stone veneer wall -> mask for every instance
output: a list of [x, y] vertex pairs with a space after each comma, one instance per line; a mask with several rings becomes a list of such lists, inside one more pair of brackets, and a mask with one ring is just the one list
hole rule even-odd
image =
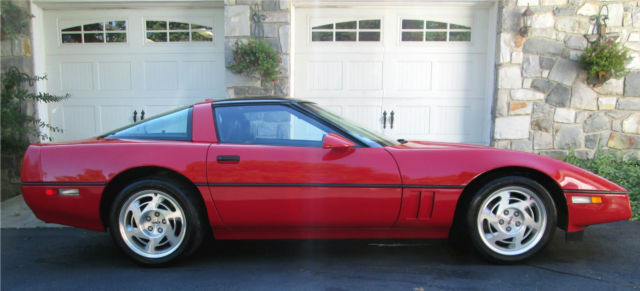
[[[497, 87], [494, 105], [494, 132], [492, 146], [539, 153], [557, 158], [564, 158], [572, 148], [578, 157], [591, 157], [597, 148], [614, 149], [626, 156], [640, 157], [640, 2], [630, 1], [539, 0], [500, 0], [497, 63]], [[586, 72], [581, 70], [577, 61], [588, 44], [583, 35], [590, 31], [593, 22], [589, 16], [597, 15], [604, 4], [609, 8], [608, 32], [619, 32], [619, 41], [629, 48], [634, 58], [628, 67], [632, 72], [622, 79], [611, 79], [598, 89], [585, 84]], [[521, 16], [528, 4], [535, 13], [531, 31], [525, 39], [518, 34]]]
[[258, 7], [258, 13], [266, 17], [262, 22], [264, 30], [264, 40], [271, 44], [281, 57], [282, 63], [280, 67], [281, 79], [275, 82], [263, 82], [258, 78], [253, 78], [234, 74], [226, 70], [227, 97], [231, 98], [251, 96], [289, 96], [290, 24], [290, 0], [225, 0], [225, 60], [226, 66], [233, 65], [233, 53], [236, 41], [246, 42], [250, 37], [252, 25], [251, 17], [254, 8]]
[[[33, 74], [33, 61], [31, 49], [31, 39], [29, 34], [30, 28], [26, 28], [24, 35], [18, 36], [14, 39], [2, 39], [0, 43], [1, 52], [0, 55], [0, 70], [3, 72], [12, 67], [16, 67], [21, 71], [31, 75]], [[1, 164], [1, 184], [2, 192], [1, 196], [3, 200], [8, 197], [14, 196], [19, 194], [20, 178], [20, 172], [21, 156], [8, 156], [4, 155]], [[25, 11], [30, 11], [30, 1], [11, 1], [17, 6], [21, 8]], [[35, 114], [35, 104], [25, 104], [24, 110], [29, 113]]]

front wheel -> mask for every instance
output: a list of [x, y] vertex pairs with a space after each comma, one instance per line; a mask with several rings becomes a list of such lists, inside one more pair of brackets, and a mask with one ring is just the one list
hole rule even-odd
[[535, 181], [524, 177], [514, 176], [500, 178], [492, 181], [479, 190], [471, 202], [466, 220], [471, 240], [475, 248], [482, 255], [492, 261], [502, 263], [512, 263], [528, 259], [543, 248], [550, 240], [555, 230], [557, 215], [555, 205], [548, 191], [541, 185]]
[[110, 220], [110, 231], [115, 242], [123, 251], [137, 262], [147, 265], [161, 265], [172, 261], [185, 254], [189, 253], [197, 247], [202, 239], [202, 226], [200, 211], [189, 190], [178, 183], [157, 179], [146, 179], [134, 183], [122, 190], [115, 200], [111, 209]]

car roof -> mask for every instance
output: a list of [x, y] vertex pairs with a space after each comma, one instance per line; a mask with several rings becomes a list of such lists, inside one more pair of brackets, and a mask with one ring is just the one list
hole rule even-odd
[[259, 103], [311, 103], [308, 101], [296, 99], [280, 97], [266, 96], [259, 96], [257, 97], [253, 97], [233, 98], [227, 99], [217, 100], [210, 102], [214, 105], [224, 105], [236, 104]]

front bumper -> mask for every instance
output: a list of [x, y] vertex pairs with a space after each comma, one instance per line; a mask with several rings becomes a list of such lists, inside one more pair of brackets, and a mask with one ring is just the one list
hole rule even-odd
[[[584, 228], [590, 225], [617, 221], [630, 219], [632, 215], [630, 202], [628, 194], [624, 193], [605, 193], [589, 192], [565, 190], [565, 195], [568, 208], [568, 222], [567, 231], [571, 232], [584, 230]], [[601, 199], [601, 203], [574, 203], [574, 200], [586, 200], [581, 198], [575, 199], [573, 197], [596, 197], [595, 201]]]

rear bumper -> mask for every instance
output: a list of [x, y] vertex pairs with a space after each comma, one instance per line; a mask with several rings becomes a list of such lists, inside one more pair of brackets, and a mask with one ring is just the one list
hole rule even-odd
[[[567, 201], [568, 211], [568, 222], [567, 231], [571, 232], [584, 230], [584, 228], [590, 225], [617, 221], [630, 219], [632, 215], [629, 196], [623, 193], [595, 193], [571, 192], [571, 190], [565, 190], [565, 196]], [[573, 196], [578, 197], [598, 197], [602, 199], [602, 203], [573, 203]]]
[[[22, 184], [21, 190], [26, 203], [38, 218], [46, 222], [59, 224], [94, 230], [101, 231], [105, 231], [100, 215], [100, 198], [104, 189], [104, 185], [94, 186], [58, 185], [53, 184], [45, 185], [37, 185], [37, 183]], [[57, 193], [58, 189], [70, 189], [68, 188], [78, 189], [79, 196], [71, 196], [47, 195], [46, 191]]]

